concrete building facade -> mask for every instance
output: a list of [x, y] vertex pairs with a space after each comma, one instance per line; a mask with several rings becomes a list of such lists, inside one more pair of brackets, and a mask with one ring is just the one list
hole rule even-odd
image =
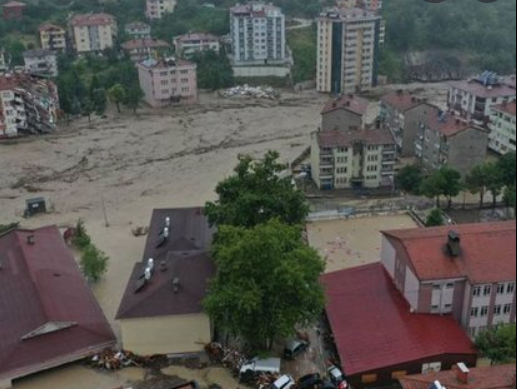
[[333, 130], [316, 132], [312, 134], [311, 151], [311, 157], [312, 177], [318, 188], [322, 190], [349, 189], [375, 189], [394, 186], [395, 166], [397, 158], [396, 145], [389, 131], [382, 129], [362, 129], [358, 127], [353, 127], [346, 130]]
[[147, 104], [153, 107], [162, 107], [177, 103], [192, 104], [198, 102], [197, 69], [197, 65], [191, 62], [184, 60], [177, 60], [173, 58], [167, 58], [158, 60], [152, 59], [141, 62], [138, 66], [140, 85], [145, 94], [144, 98]]
[[211, 34], [199, 33], [192, 33], [181, 36], [174, 38], [174, 45], [176, 50], [176, 54], [182, 57], [187, 58], [191, 58], [194, 54], [205, 51], [212, 50], [219, 54], [221, 47], [220, 38], [216, 36]]
[[152, 58], [158, 58], [162, 52], [171, 48], [170, 44], [162, 40], [150, 39], [136, 39], [125, 42], [122, 46], [122, 48], [124, 51], [130, 58], [133, 62], [140, 62], [147, 59]]
[[497, 106], [492, 107], [489, 126], [490, 132], [490, 136], [489, 145], [490, 149], [502, 155], [516, 151], [517, 137], [517, 128], [516, 115], [517, 107], [516, 100], [512, 102]]
[[127, 36], [133, 40], [140, 39], [151, 39], [151, 33], [152, 29], [150, 25], [140, 22], [133, 22], [135, 23], [130, 23], [125, 26], [125, 32]]
[[58, 69], [57, 56], [56, 52], [50, 50], [42, 49], [35, 50], [30, 50], [23, 53], [24, 61], [25, 65], [25, 69], [29, 74], [56, 77], [58, 76]]
[[51, 50], [64, 52], [67, 48], [67, 36], [66, 29], [62, 27], [56, 25], [50, 24], [43, 24], [39, 28], [40, 47], [44, 50]]
[[368, 10], [357, 8], [332, 8], [322, 13], [318, 19], [318, 48], [317, 71], [317, 91], [324, 93], [333, 93], [337, 94], [352, 93], [360, 91], [367, 91], [378, 84], [378, 73], [379, 51], [382, 41], [384, 26], [382, 17]]
[[383, 232], [382, 259], [384, 266], [394, 280], [396, 286], [410, 304], [413, 311], [417, 313], [443, 315], [452, 315], [473, 339], [480, 331], [499, 323], [516, 323], [516, 272], [515, 255], [516, 229], [515, 222], [498, 223], [454, 226], [453, 230], [448, 227]]
[[473, 120], [480, 124], [487, 124], [491, 114], [491, 107], [504, 104], [516, 99], [516, 92], [515, 88], [508, 84], [503, 78], [499, 77], [493, 73], [485, 72], [477, 78], [469, 81], [456, 82], [451, 83], [448, 100], [450, 110], [463, 117], [469, 120]]
[[488, 130], [453, 115], [449, 115], [445, 112], [436, 109], [429, 112], [426, 120], [422, 122], [417, 138], [416, 145], [416, 156], [424, 169], [428, 171], [434, 171], [446, 166], [453, 168], [458, 171], [465, 177], [473, 167], [483, 164], [486, 160], [489, 139]]
[[146, 0], [146, 15], [148, 19], [154, 20], [158, 20], [162, 19], [165, 15], [170, 14], [174, 12], [177, 5], [177, 0]]
[[321, 129], [323, 131], [338, 130], [346, 130], [351, 127], [362, 128], [366, 127], [366, 116], [370, 105], [369, 101], [358, 96], [353, 95], [344, 95], [331, 100], [327, 103], [321, 114], [322, 118]]
[[423, 100], [407, 92], [401, 90], [389, 94], [383, 97], [381, 101], [381, 124], [391, 131], [397, 144], [398, 150], [402, 157], [415, 157], [415, 146], [420, 129], [421, 123], [425, 122], [430, 112], [434, 112], [437, 108]]
[[82, 54], [94, 52], [99, 52], [114, 47], [115, 39], [118, 33], [116, 20], [112, 15], [102, 13], [98, 14], [75, 15], [69, 20], [70, 33], [75, 49], [78, 54]]
[[283, 65], [289, 61], [288, 51], [286, 43], [285, 16], [280, 8], [269, 4], [252, 2], [245, 5], [237, 5], [230, 9], [230, 31], [232, 46], [233, 64], [236, 66], [256, 66]]

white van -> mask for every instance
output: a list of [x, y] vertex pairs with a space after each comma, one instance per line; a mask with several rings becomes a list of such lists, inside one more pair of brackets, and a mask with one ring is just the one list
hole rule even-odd
[[262, 374], [280, 374], [281, 366], [281, 359], [277, 358], [261, 359], [257, 357], [243, 365], [240, 370], [240, 379], [242, 380], [247, 379], [251, 376], [255, 377]]
[[296, 384], [295, 380], [291, 376], [287, 375], [284, 375], [273, 384], [270, 389], [289, 389], [293, 388]]

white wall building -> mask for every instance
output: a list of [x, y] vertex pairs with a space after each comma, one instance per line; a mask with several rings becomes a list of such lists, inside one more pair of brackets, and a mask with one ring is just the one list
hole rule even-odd
[[166, 15], [174, 12], [177, 4], [177, 0], [147, 0], [146, 5], [146, 17], [152, 20], [157, 20], [161, 19]]
[[49, 50], [41, 49], [36, 50], [30, 50], [23, 53], [24, 61], [25, 65], [25, 69], [28, 73], [36, 75], [47, 75], [53, 77], [58, 77], [58, 69], [57, 56], [55, 52]]
[[489, 125], [490, 135], [489, 148], [500, 154], [504, 155], [510, 152], [516, 152], [517, 133], [516, 114], [517, 109], [515, 100], [513, 102], [493, 107]]
[[77, 15], [71, 18], [69, 23], [71, 35], [74, 47], [78, 54], [82, 54], [92, 52], [99, 52], [114, 47], [115, 39], [118, 33], [116, 20], [112, 15], [102, 13], [98, 14], [93, 14]]

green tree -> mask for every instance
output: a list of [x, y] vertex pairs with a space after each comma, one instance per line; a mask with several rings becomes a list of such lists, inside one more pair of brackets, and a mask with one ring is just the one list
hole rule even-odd
[[225, 52], [216, 53], [214, 50], [208, 50], [195, 54], [192, 59], [198, 66], [197, 70], [199, 87], [202, 89], [206, 89], [215, 91], [233, 86], [235, 82], [234, 77], [233, 69], [229, 60]]
[[101, 279], [103, 275], [107, 270], [109, 259], [106, 254], [96, 248], [94, 245], [91, 244], [84, 248], [81, 257], [80, 264], [84, 274], [91, 282], [97, 282]]
[[487, 174], [490, 178], [487, 186], [487, 190], [492, 194], [493, 202], [493, 207], [496, 208], [497, 204], [498, 197], [503, 193], [505, 184], [504, 181], [504, 173], [500, 168], [499, 164], [495, 163], [488, 163], [486, 167], [487, 171], [486, 175]]
[[515, 324], [503, 324], [494, 326], [480, 333], [476, 340], [476, 346], [483, 355], [491, 360], [493, 365], [494, 364], [514, 363], [516, 359], [516, 349], [517, 333]]
[[95, 109], [95, 113], [100, 116], [104, 115], [106, 111], [107, 107], [107, 94], [105, 89], [101, 88], [97, 89], [95, 89], [92, 93], [92, 101]]
[[440, 200], [443, 195], [448, 199], [448, 205], [449, 209], [452, 208], [453, 199], [460, 194], [463, 187], [461, 179], [461, 175], [458, 171], [446, 166], [435, 172], [428, 177], [422, 182], [421, 189], [421, 193], [428, 198], [436, 198], [437, 202], [437, 208], [441, 208], [441, 202]]
[[506, 186], [515, 186], [516, 182], [517, 172], [517, 154], [514, 152], [510, 152], [504, 156], [498, 161], [498, 165], [502, 175], [503, 184]]
[[514, 212], [514, 217], [517, 213], [517, 193], [516, 186], [510, 186], [506, 188], [505, 192], [504, 199], [506, 206], [512, 208]]
[[489, 163], [484, 164], [476, 167], [466, 176], [466, 186], [471, 193], [480, 195], [480, 208], [483, 208], [485, 201], [485, 197], [489, 187], [492, 183], [493, 165]]
[[125, 96], [125, 100], [124, 102], [127, 107], [133, 110], [134, 114], [136, 114], [138, 108], [143, 99], [144, 95], [144, 93], [140, 87], [139, 85], [134, 85], [128, 89], [126, 94]]
[[262, 161], [255, 161], [249, 156], [240, 156], [234, 175], [219, 183], [216, 189], [219, 201], [207, 203], [205, 211], [212, 225], [229, 225], [249, 228], [276, 218], [285, 223], [294, 225], [303, 223], [309, 211], [309, 208], [302, 192], [296, 189], [289, 178], [282, 178], [281, 174], [288, 168], [278, 162], [279, 153], [270, 151], [265, 156]]
[[88, 117], [88, 121], [91, 122], [91, 117], [94, 112], [95, 114], [95, 106], [93, 102], [88, 95], [83, 100], [81, 106], [82, 111], [82, 115]]
[[116, 84], [108, 90], [108, 95], [110, 100], [116, 105], [118, 113], [121, 113], [121, 104], [125, 101], [126, 95], [126, 90], [123, 85], [119, 84]]
[[422, 170], [419, 166], [415, 165], [409, 165], [400, 170], [396, 178], [396, 186], [404, 192], [414, 194], [418, 194], [420, 190], [423, 180], [423, 175]]
[[214, 256], [218, 269], [218, 274], [209, 287], [209, 292], [204, 304], [207, 311], [218, 327], [235, 336], [242, 337], [253, 347], [257, 349], [271, 348], [273, 340], [278, 337], [286, 338], [293, 335], [298, 327], [305, 328], [317, 322], [324, 308], [324, 294], [318, 278], [324, 270], [324, 263], [315, 250], [307, 246], [303, 240], [300, 227], [285, 225], [276, 219], [250, 229], [226, 226], [221, 227], [214, 249]]
[[439, 209], [434, 209], [429, 215], [427, 218], [426, 223], [426, 227], [433, 227], [444, 226], [445, 224], [443, 212]]
[[83, 220], [79, 219], [76, 225], [73, 238], [72, 240], [72, 244], [75, 248], [79, 250], [83, 250], [91, 245], [91, 239], [87, 232], [86, 227]]

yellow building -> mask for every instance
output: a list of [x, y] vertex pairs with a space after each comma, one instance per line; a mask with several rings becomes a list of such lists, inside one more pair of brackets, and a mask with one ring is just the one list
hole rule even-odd
[[99, 14], [94, 14], [76, 15], [71, 18], [69, 23], [70, 29], [70, 35], [75, 49], [78, 54], [94, 52], [99, 52], [114, 47], [115, 41], [117, 34], [117, 25], [116, 20], [112, 15], [101, 13]]
[[40, 44], [41, 48], [45, 50], [49, 50], [66, 51], [67, 45], [66, 29], [62, 27], [56, 25], [50, 24], [44, 24], [39, 27], [39, 32]]
[[213, 233], [201, 209], [182, 209], [178, 210], [154, 210], [143, 261], [135, 265], [117, 315], [121, 327], [123, 348], [141, 355], [151, 355], [160, 354], [169, 355], [196, 354], [204, 351], [204, 346], [212, 341], [213, 331], [211, 322], [202, 305], [209, 280], [215, 276], [216, 268], [209, 254]]

